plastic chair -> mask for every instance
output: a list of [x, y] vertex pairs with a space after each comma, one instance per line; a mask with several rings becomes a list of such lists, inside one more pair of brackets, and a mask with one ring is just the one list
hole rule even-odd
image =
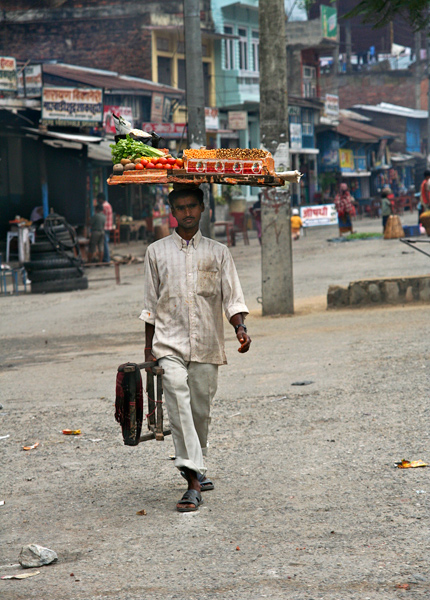
[[[17, 238], [18, 241], [19, 232], [17, 231], [9, 231], [7, 232], [6, 253], [6, 263], [9, 263], [10, 255], [10, 244], [13, 238]], [[29, 238], [31, 243], [35, 243], [35, 232], [33, 231], [29, 231]], [[18, 256], [18, 253], [15, 254]]]
[[230, 228], [231, 245], [234, 246], [236, 245], [236, 237], [241, 234], [245, 245], [249, 245], [249, 241], [247, 229], [247, 213], [246, 211], [243, 213], [232, 212], [230, 215], [233, 219], [233, 227]]

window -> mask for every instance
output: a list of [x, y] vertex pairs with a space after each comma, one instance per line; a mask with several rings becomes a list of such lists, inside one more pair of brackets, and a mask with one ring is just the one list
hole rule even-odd
[[[234, 51], [234, 39], [224, 39], [224, 68], [227, 70], [231, 70], [235, 68]], [[228, 35], [233, 35], [233, 27], [229, 25], [224, 25], [224, 33]]]
[[248, 32], [246, 28], [238, 28], [239, 42], [239, 69], [247, 71], [248, 69]]
[[171, 85], [171, 60], [170, 58], [158, 56], [157, 60], [158, 70], [158, 83], [167, 85]]
[[303, 97], [316, 97], [316, 68], [309, 66], [303, 66]]
[[156, 46], [157, 44], [157, 50], [162, 51], [168, 52], [169, 50], [169, 39], [167, 38], [157, 37]]
[[309, 109], [302, 109], [302, 134], [305, 135], [313, 135], [314, 131], [313, 124], [313, 111]]
[[251, 43], [252, 59], [252, 70], [255, 72], [259, 72], [259, 32], [254, 30], [253, 30], [251, 35], [252, 35]]

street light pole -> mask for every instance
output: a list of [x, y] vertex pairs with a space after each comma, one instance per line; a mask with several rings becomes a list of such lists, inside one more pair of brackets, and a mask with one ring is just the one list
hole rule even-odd
[[[261, 146], [272, 153], [277, 171], [285, 171], [289, 167], [288, 130], [287, 61], [284, 0], [259, 0], [260, 73], [260, 118]], [[261, 214], [262, 220], [262, 295], [263, 315], [290, 314], [294, 313], [292, 254], [290, 215], [290, 191], [276, 188], [270, 191], [264, 190], [262, 197]]]
[[[188, 144], [188, 148], [199, 148], [206, 145], [205, 110], [204, 88], [200, 20], [200, 5], [199, 0], [184, 0], [184, 26], [186, 73], [186, 92]], [[205, 210], [200, 221], [200, 228], [204, 236], [210, 237], [209, 192], [209, 186], [206, 184], [201, 186], [204, 193]]]

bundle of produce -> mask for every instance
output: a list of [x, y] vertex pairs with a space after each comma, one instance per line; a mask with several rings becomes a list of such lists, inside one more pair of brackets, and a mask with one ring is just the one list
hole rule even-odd
[[170, 170], [183, 168], [183, 160], [173, 158], [166, 149], [157, 149], [149, 146], [139, 141], [133, 140], [129, 135], [124, 139], [120, 139], [117, 143], [110, 146], [112, 150], [112, 159], [114, 163], [113, 171], [114, 175], [119, 175], [126, 171], [160, 169]]
[[274, 162], [270, 152], [260, 149], [229, 149], [221, 148], [219, 149], [188, 149], [184, 150], [184, 165], [187, 172], [192, 173], [209, 173], [221, 175], [224, 174], [247, 175], [274, 175]]

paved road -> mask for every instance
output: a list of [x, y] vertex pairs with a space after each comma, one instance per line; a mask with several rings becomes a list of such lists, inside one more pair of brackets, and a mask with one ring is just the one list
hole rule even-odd
[[[0, 367], [0, 438], [2, 468], [0, 489], [1, 538], [0, 575], [18, 573], [17, 560], [22, 545], [35, 542], [53, 549], [59, 554], [59, 563], [39, 569], [41, 574], [23, 581], [0, 581], [0, 597], [5, 600], [66, 600], [217, 599], [253, 600], [257, 598], [313, 600], [428, 598], [430, 593], [428, 561], [428, 469], [398, 470], [393, 464], [402, 458], [429, 460], [427, 306], [418, 306], [326, 311], [324, 300], [329, 283], [345, 284], [359, 277], [427, 273], [428, 259], [403, 247], [398, 241], [327, 242], [337, 231], [315, 230], [294, 244], [296, 316], [262, 319], [257, 298], [260, 294], [259, 247], [254, 237], [249, 248], [239, 244], [233, 251], [251, 311], [248, 323], [254, 346], [248, 355], [239, 355], [232, 331], [226, 330], [229, 365], [220, 370], [219, 390], [214, 403], [209, 471], [216, 484], [197, 513], [179, 514], [173, 509], [185, 486], [171, 464], [172, 440], [146, 442], [135, 448], [124, 447], [113, 414], [115, 370], [122, 361], [142, 359], [142, 323], [136, 319], [141, 307], [142, 265], [122, 267], [122, 286], [116, 286], [103, 269], [93, 269], [89, 291], [41, 296], [0, 297], [2, 345]], [[378, 230], [379, 222], [357, 221], [358, 231]], [[142, 245], [119, 246], [119, 252], [143, 253]], [[82, 429], [79, 439], [60, 434], [62, 428]], [[38, 440], [41, 445], [28, 453], [20, 449]], [[291, 385], [299, 381], [312, 381], [308, 386]], [[144, 508], [147, 516], [135, 515]]]

